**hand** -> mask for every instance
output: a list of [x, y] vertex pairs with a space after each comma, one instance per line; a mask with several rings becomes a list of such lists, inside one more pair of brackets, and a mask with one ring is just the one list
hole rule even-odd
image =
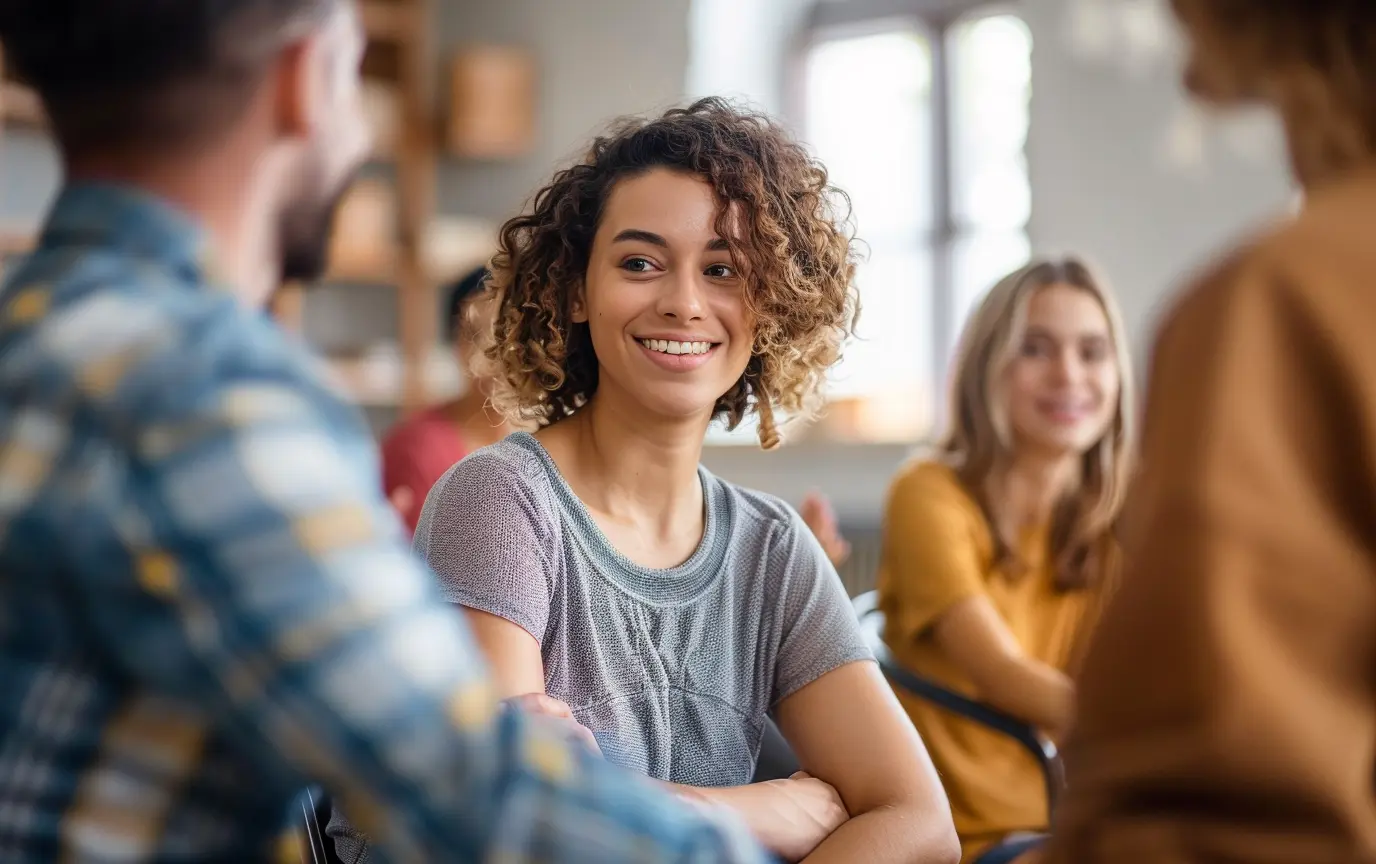
[[531, 714], [552, 718], [559, 727], [570, 733], [581, 743], [597, 755], [602, 755], [593, 733], [576, 720], [570, 707], [562, 701], [541, 693], [530, 693], [504, 700], [504, 704], [511, 708]]
[[813, 533], [834, 566], [840, 567], [848, 558], [851, 550], [849, 544], [841, 534], [834, 511], [829, 501], [819, 493], [813, 492], [806, 497], [800, 506], [800, 515]]
[[797, 772], [787, 780], [776, 780], [739, 788], [741, 793], [747, 792], [760, 800], [748, 804], [754, 818], [749, 819], [759, 841], [772, 851], [791, 862], [801, 861], [850, 817], [838, 792], [830, 785], [803, 772]]

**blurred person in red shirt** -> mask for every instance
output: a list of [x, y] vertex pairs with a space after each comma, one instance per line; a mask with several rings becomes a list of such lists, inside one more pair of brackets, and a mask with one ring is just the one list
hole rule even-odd
[[485, 303], [487, 270], [479, 267], [450, 285], [446, 331], [447, 340], [452, 343], [460, 366], [463, 385], [457, 397], [426, 409], [400, 422], [389, 431], [381, 445], [384, 490], [410, 530], [414, 532], [427, 494], [434, 483], [467, 454], [504, 438], [513, 430], [497, 413], [488, 407], [488, 383], [471, 376], [469, 359], [476, 344], [475, 337], [487, 323], [489, 312]]

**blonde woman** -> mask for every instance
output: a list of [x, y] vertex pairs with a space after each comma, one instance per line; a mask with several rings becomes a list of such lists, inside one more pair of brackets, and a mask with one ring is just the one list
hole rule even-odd
[[[1075, 698], [1069, 672], [1115, 574], [1118, 555], [1113, 534], [1131, 469], [1132, 427], [1131, 374], [1118, 311], [1108, 291], [1081, 261], [1036, 260], [995, 285], [967, 324], [955, 372], [950, 433], [936, 457], [907, 465], [893, 485], [887, 503], [879, 602], [886, 615], [885, 640], [900, 662], [1059, 737], [1070, 723]], [[1004, 844], [1011, 834], [1046, 830], [1044, 782], [1034, 761], [1014, 742], [901, 693], [901, 700], [927, 744], [947, 789], [966, 861], [1011, 860], [1018, 846], [1031, 847], [1035, 840]]]

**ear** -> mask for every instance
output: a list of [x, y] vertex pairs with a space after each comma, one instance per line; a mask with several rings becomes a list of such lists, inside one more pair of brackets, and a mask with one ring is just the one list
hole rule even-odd
[[580, 281], [573, 291], [570, 306], [571, 319], [573, 323], [588, 323], [589, 319], [587, 308], [585, 282]]
[[316, 38], [308, 37], [291, 42], [282, 49], [270, 74], [274, 93], [277, 133], [283, 139], [303, 139], [309, 137], [314, 123], [314, 105], [317, 89], [314, 69], [318, 52]]

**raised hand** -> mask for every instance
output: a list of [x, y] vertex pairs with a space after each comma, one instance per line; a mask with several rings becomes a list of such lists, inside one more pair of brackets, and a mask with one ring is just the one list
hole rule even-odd
[[814, 534], [833, 565], [839, 567], [848, 559], [851, 550], [850, 545], [841, 534], [835, 513], [829, 501], [819, 493], [813, 492], [806, 497], [800, 507], [800, 515]]

